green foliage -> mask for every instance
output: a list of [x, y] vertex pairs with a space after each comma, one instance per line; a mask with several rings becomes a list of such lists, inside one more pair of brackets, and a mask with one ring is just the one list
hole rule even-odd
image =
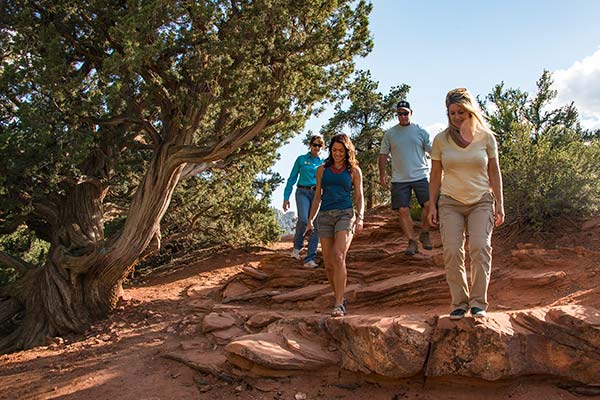
[[[596, 133], [583, 129], [578, 120], [578, 114], [573, 104], [555, 109], [549, 109], [549, 105], [556, 96], [556, 92], [550, 89], [552, 83], [551, 74], [545, 71], [538, 82], [538, 90], [534, 98], [529, 99], [527, 94], [517, 89], [504, 89], [502, 84], [496, 86], [483, 104], [484, 111], [492, 128], [498, 135], [500, 162], [503, 176], [507, 224], [519, 230], [532, 231], [544, 231], [551, 227], [553, 223], [562, 218], [575, 218], [588, 216], [599, 211], [600, 199], [600, 144]], [[494, 107], [489, 107], [489, 103], [493, 103]]]
[[55, 218], [69, 186], [85, 181], [108, 189], [103, 200], [106, 239], [118, 236], [126, 223], [130, 203], [156, 154], [203, 165], [206, 173], [185, 183], [174, 196], [175, 213], [163, 223], [163, 238], [176, 233], [196, 210], [206, 210], [207, 215], [196, 222], [198, 243], [222, 242], [239, 244], [271, 240], [278, 235], [267, 201], [278, 178], [267, 172], [276, 148], [301, 129], [316, 105], [328, 100], [354, 70], [354, 57], [367, 55], [372, 46], [367, 21], [372, 6], [364, 1], [334, 0], [223, 1], [183, 2], [172, 1], [128, 2], [105, 0], [87, 2], [23, 0], [4, 4], [0, 25], [0, 154], [0, 234], [7, 234], [24, 225], [39, 237], [49, 240], [60, 219]]
[[349, 133], [357, 151], [356, 156], [363, 173], [363, 180], [366, 208], [371, 208], [389, 201], [389, 189], [379, 186], [378, 158], [382, 139], [384, 134], [383, 125], [395, 117], [395, 106], [399, 100], [405, 99], [410, 87], [405, 84], [396, 87], [392, 87], [387, 95], [378, 92], [378, 83], [372, 80], [369, 71], [360, 71], [355, 74], [354, 80], [347, 85], [347, 92], [345, 97], [349, 102], [349, 106], [345, 108], [346, 103], [341, 102], [336, 105], [335, 112], [326, 125], [322, 127], [321, 132], [327, 141], [333, 134], [349, 129]]
[[[49, 243], [38, 239], [22, 225], [14, 232], [8, 235], [0, 236], [0, 251], [18, 256], [21, 259], [33, 265], [41, 265], [49, 249]], [[15, 280], [18, 276], [17, 271], [10, 267], [0, 263], [0, 286], [4, 285]]]
[[184, 181], [177, 188], [172, 198], [171, 211], [163, 220], [163, 238], [162, 249], [160, 253], [140, 264], [139, 269], [144, 269], [151, 265], [156, 265], [173, 254], [181, 251], [186, 252], [195, 249], [214, 247], [246, 247], [269, 243], [279, 239], [281, 232], [273, 210], [269, 205], [272, 193], [283, 180], [279, 175], [268, 170], [277, 154], [273, 152], [259, 157], [245, 157], [224, 169], [205, 172]]

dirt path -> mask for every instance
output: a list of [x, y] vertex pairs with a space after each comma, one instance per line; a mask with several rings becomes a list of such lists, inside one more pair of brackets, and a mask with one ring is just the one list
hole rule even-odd
[[[126, 296], [115, 313], [80, 336], [54, 339], [51, 345], [0, 357], [0, 399], [297, 399], [519, 399], [528, 400], [532, 398], [569, 399], [581, 398], [551, 377], [540, 376], [496, 382], [454, 377], [426, 379], [421, 375], [410, 379], [389, 381], [365, 378], [356, 374], [329, 370], [278, 379], [224, 376], [214, 371], [198, 371], [164, 355], [176, 353], [200, 353], [204, 363], [213, 359], [215, 363], [224, 361], [223, 344], [202, 331], [203, 310], [212, 307], [224, 296], [224, 289], [238, 278], [246, 267], [258, 268], [267, 259], [290, 264], [281, 266], [297, 272], [302, 269], [286, 256], [292, 248], [288, 240], [253, 253], [235, 251], [199, 261], [190, 256], [174, 268], [136, 279], [125, 291]], [[600, 273], [599, 269], [600, 225], [591, 221], [581, 230], [559, 238], [529, 243], [495, 240], [494, 272], [490, 293], [491, 309], [502, 310], [561, 304], [583, 304], [600, 309]], [[391, 214], [383, 212], [369, 218], [369, 226], [364, 235], [356, 240], [349, 260], [351, 281], [360, 282], [377, 279], [382, 270], [392, 274], [399, 272], [368, 257], [384, 251], [388, 256], [400, 253], [405, 244]], [[400, 302], [392, 296], [373, 303], [355, 303], [353, 313], [394, 315], [401, 313], [443, 314], [447, 312], [448, 296], [443, 284], [437, 296], [430, 296], [428, 301]], [[250, 315], [258, 310], [275, 310], [288, 314], [327, 314], [330, 306], [319, 301], [277, 305], [259, 300], [217, 304], [220, 310], [231, 309], [240, 314]], [[437, 246], [433, 251], [399, 264], [404, 266], [401, 274], [410, 274], [439, 264], [439, 235], [433, 235]], [[301, 274], [307, 282], [324, 283], [323, 269]]]

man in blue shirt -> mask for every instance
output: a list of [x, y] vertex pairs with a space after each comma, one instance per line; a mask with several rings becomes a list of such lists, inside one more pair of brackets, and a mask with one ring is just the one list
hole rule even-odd
[[[304, 245], [304, 234], [308, 221], [308, 217], [315, 193], [316, 183], [316, 173], [317, 169], [324, 161], [319, 155], [324, 145], [324, 141], [322, 137], [318, 135], [313, 135], [310, 139], [310, 152], [300, 156], [296, 160], [287, 182], [284, 192], [283, 210], [287, 211], [290, 206], [289, 200], [294, 184], [298, 181], [296, 188], [295, 197], [297, 208], [297, 221], [294, 239], [294, 247], [291, 254], [292, 257], [299, 260], [301, 259], [300, 253]], [[316, 256], [319, 239], [317, 226], [313, 231], [308, 240], [307, 255], [304, 260], [304, 266], [310, 268], [317, 268]]]
[[413, 255], [418, 252], [418, 246], [414, 235], [410, 210], [411, 194], [413, 190], [422, 208], [422, 227], [420, 238], [424, 249], [433, 249], [429, 236], [429, 225], [427, 218], [429, 207], [429, 197], [428, 178], [430, 169], [428, 155], [431, 150], [431, 142], [429, 134], [418, 125], [411, 123], [412, 110], [408, 101], [400, 101], [397, 105], [397, 114], [399, 123], [385, 132], [382, 140], [378, 165], [379, 165], [380, 183], [387, 188], [388, 180], [386, 172], [386, 165], [391, 155], [392, 169], [391, 189], [393, 210], [399, 210], [401, 225], [403, 232], [408, 239], [408, 246], [404, 254]]

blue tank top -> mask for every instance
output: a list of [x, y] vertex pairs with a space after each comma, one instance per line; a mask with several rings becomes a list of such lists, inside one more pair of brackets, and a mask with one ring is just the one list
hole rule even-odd
[[351, 195], [352, 187], [352, 178], [348, 169], [346, 168], [341, 172], [337, 173], [332, 171], [330, 166], [324, 170], [321, 181], [322, 195], [320, 210], [324, 211], [333, 210], [342, 210], [352, 208], [352, 199]]

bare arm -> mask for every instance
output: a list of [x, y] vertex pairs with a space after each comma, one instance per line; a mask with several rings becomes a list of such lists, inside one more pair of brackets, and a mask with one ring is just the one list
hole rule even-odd
[[315, 195], [309, 213], [305, 236], [314, 230], [313, 221], [319, 209], [321, 204], [322, 190], [321, 183], [324, 170], [324, 166], [322, 165], [318, 167], [316, 174], [316, 182]]
[[379, 179], [379, 183], [383, 186], [387, 186], [388, 182], [388, 178], [386, 172], [386, 168], [388, 160], [388, 155], [386, 154], [380, 154], [378, 160], [379, 174], [380, 178]]
[[352, 175], [352, 179], [354, 188], [355, 204], [356, 206], [357, 214], [354, 226], [354, 233], [358, 234], [362, 231], [363, 227], [364, 213], [364, 207], [363, 184], [362, 173], [361, 169], [357, 167]]
[[490, 158], [488, 162], [488, 173], [490, 185], [496, 201], [495, 208], [495, 225], [498, 226], [503, 225], [505, 216], [504, 206], [502, 177], [498, 160], [497, 158]]
[[439, 195], [441, 186], [442, 170], [442, 165], [440, 160], [432, 160], [431, 170], [430, 175], [429, 190], [430, 200], [431, 204], [429, 208], [428, 219], [431, 226], [436, 226], [438, 222], [437, 208], [436, 208], [435, 204]]

